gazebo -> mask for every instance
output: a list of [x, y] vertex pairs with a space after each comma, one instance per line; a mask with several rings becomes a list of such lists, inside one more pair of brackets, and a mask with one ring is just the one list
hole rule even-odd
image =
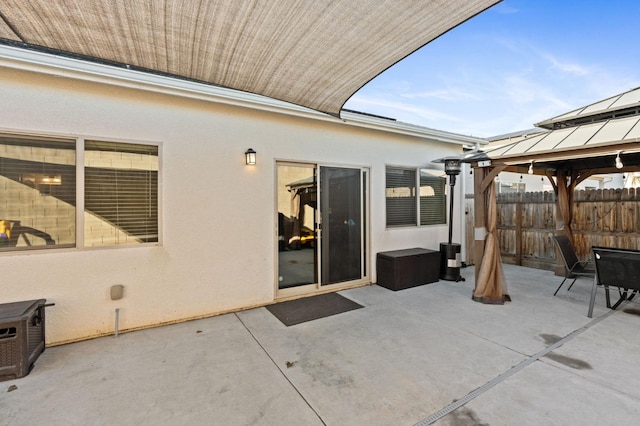
[[496, 207], [494, 179], [503, 171], [546, 176], [551, 183], [556, 194], [556, 235], [565, 234], [572, 242], [573, 195], [577, 185], [589, 177], [598, 174], [640, 172], [640, 87], [535, 124], [547, 131], [483, 152], [470, 153], [463, 161], [471, 163], [474, 170], [474, 230], [474, 257], [476, 261], [476, 286], [473, 296], [474, 300], [486, 303], [502, 303], [509, 298], [507, 284], [503, 277], [498, 242], [495, 235], [496, 223]]

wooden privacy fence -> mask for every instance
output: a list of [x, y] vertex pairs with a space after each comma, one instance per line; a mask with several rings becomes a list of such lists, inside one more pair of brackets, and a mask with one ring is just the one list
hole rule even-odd
[[[556, 227], [556, 198], [554, 192], [535, 192], [533, 193], [508, 193], [498, 194], [497, 201], [498, 213], [497, 228], [503, 262], [541, 269], [554, 270], [556, 265], [555, 248], [552, 238]], [[634, 249], [640, 249], [640, 188], [624, 189], [584, 190], [574, 192], [574, 207], [572, 225], [575, 249], [581, 261], [591, 258], [591, 246], [598, 246]], [[466, 228], [466, 247], [473, 247], [474, 230], [473, 211], [473, 194], [467, 194], [465, 202]], [[467, 249], [466, 262], [469, 266], [474, 264], [473, 250]]]

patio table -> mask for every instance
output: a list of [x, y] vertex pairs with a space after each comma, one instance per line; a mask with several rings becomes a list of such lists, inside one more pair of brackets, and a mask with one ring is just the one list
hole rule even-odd
[[[589, 304], [588, 317], [592, 317], [593, 310], [597, 286], [600, 285], [604, 286], [606, 293], [606, 302], [608, 308], [615, 309], [625, 300], [631, 300], [640, 289], [640, 250], [634, 250], [617, 248], [595, 247], [592, 248], [596, 271]], [[620, 299], [611, 307], [609, 294], [609, 286], [619, 287]], [[633, 292], [628, 296], [629, 291]]]

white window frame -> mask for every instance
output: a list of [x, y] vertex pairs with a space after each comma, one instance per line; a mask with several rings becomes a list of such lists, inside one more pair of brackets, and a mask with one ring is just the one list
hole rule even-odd
[[[407, 227], [441, 226], [448, 224], [447, 208], [447, 201], [449, 194], [446, 183], [446, 178], [443, 171], [421, 167], [411, 167], [391, 165], [385, 165], [385, 225], [387, 229], [393, 229]], [[389, 225], [389, 210], [388, 195], [391, 188], [387, 186], [389, 169], [402, 170], [415, 173], [415, 180], [413, 190], [410, 196], [413, 200], [413, 206], [415, 206], [415, 222], [411, 223], [395, 224]], [[421, 175], [424, 171], [436, 177], [442, 177], [444, 186], [444, 211], [441, 223], [425, 224], [421, 224]]]
[[[39, 246], [32, 249], [15, 249], [1, 250], [0, 255], [11, 255], [53, 251], [112, 249], [158, 246], [163, 244], [162, 219], [162, 156], [163, 146], [161, 142], [132, 140], [127, 139], [48, 133], [38, 133], [24, 132], [0, 128], [0, 136], [22, 138], [46, 139], [67, 140], [71, 143], [75, 142], [75, 170], [76, 174], [75, 245], [67, 244], [59, 247], [55, 246]], [[157, 194], [157, 241], [149, 242], [112, 244], [93, 246], [85, 244], [85, 144], [86, 140], [118, 144], [118, 143], [127, 144], [152, 146], [157, 148], [158, 165], [157, 174], [157, 184], [156, 188]]]

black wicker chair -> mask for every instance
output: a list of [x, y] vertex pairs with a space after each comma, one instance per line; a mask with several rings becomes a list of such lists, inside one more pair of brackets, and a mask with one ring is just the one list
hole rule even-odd
[[567, 279], [573, 279], [567, 291], [569, 291], [578, 277], [586, 277], [594, 279], [595, 273], [595, 269], [586, 267], [591, 263], [590, 261], [580, 262], [578, 259], [572, 244], [566, 235], [560, 235], [558, 236], [554, 236], [553, 238], [560, 252], [564, 262], [565, 268], [565, 277], [554, 293], [554, 297]]

